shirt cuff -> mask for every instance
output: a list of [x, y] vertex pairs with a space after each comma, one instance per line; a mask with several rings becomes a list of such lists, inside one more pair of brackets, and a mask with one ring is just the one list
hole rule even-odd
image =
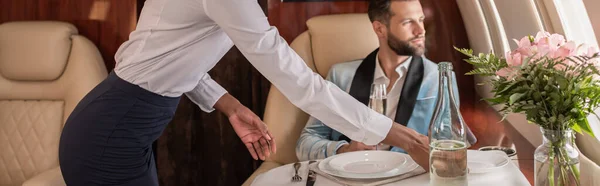
[[364, 128], [366, 129], [361, 136], [363, 136], [355, 139], [362, 139], [362, 142], [367, 145], [376, 145], [380, 143], [385, 139], [391, 128], [393, 123], [391, 119], [383, 115], [377, 113], [371, 110], [372, 112], [370, 119], [367, 122], [363, 123]]
[[205, 112], [209, 113], [215, 110], [214, 106], [219, 99], [228, 92], [217, 83], [211, 79], [212, 80], [206, 81], [200, 81], [198, 85], [191, 91], [186, 93], [186, 96], [193, 102], [197, 105]]
[[327, 158], [329, 157], [337, 154], [337, 151], [342, 145], [349, 144], [348, 142], [341, 140], [343, 141], [332, 141], [328, 144], [325, 156], [325, 158]]

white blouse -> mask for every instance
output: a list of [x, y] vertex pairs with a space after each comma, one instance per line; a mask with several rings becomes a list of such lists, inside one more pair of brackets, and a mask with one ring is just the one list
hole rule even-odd
[[210, 78], [208, 73], [234, 44], [254, 67], [287, 97], [294, 105], [352, 139], [372, 146], [382, 141], [390, 130], [392, 123], [391, 119], [370, 109], [311, 70], [279, 34], [276, 28], [271, 26], [256, 0], [146, 0], [136, 30], [131, 33], [128, 41], [122, 44], [115, 56], [116, 62], [115, 73], [123, 79], [150, 91], [164, 96], [175, 97], [185, 94], [204, 111], [211, 112], [215, 103], [227, 91]]

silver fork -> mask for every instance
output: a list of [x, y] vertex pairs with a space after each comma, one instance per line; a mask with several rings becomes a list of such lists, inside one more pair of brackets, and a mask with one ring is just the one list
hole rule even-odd
[[298, 182], [302, 181], [302, 176], [301, 178], [298, 174], [298, 170], [300, 169], [301, 164], [299, 162], [295, 162], [297, 163], [294, 163], [295, 174], [292, 178], [292, 182]]

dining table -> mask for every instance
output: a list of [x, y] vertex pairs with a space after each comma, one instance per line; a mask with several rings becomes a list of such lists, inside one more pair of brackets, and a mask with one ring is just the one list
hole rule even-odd
[[[494, 169], [490, 171], [484, 172], [468, 173], [467, 178], [469, 186], [530, 186], [530, 183], [518, 167], [518, 165], [507, 156], [508, 162], [500, 167]], [[291, 178], [295, 175], [295, 171], [293, 163], [284, 165], [270, 170], [257, 176], [251, 185], [260, 186], [272, 186], [276, 185], [297, 186], [306, 186], [309, 169], [308, 161], [301, 161], [298, 175], [303, 178], [299, 181], [293, 182]], [[423, 172], [417, 172], [419, 174], [388, 183], [382, 184], [385, 186], [407, 185], [408, 186], [425, 186], [430, 185], [430, 175], [424, 171], [421, 167], [418, 168]], [[325, 186], [352, 185], [350, 184], [341, 184], [338, 178], [330, 175], [317, 174], [314, 186]], [[485, 151], [469, 150], [469, 157], [484, 157], [488, 156]], [[370, 184], [355, 184], [358, 185], [372, 185]], [[316, 166], [312, 166], [313, 170]]]

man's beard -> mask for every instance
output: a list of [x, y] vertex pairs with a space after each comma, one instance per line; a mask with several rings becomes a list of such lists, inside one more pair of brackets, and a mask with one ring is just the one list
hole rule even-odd
[[405, 56], [419, 56], [424, 54], [426, 50], [424, 46], [422, 47], [415, 47], [411, 46], [409, 42], [413, 40], [422, 38], [423, 37], [419, 37], [413, 38], [407, 41], [403, 41], [391, 34], [388, 34], [388, 44], [391, 49], [398, 55]]

